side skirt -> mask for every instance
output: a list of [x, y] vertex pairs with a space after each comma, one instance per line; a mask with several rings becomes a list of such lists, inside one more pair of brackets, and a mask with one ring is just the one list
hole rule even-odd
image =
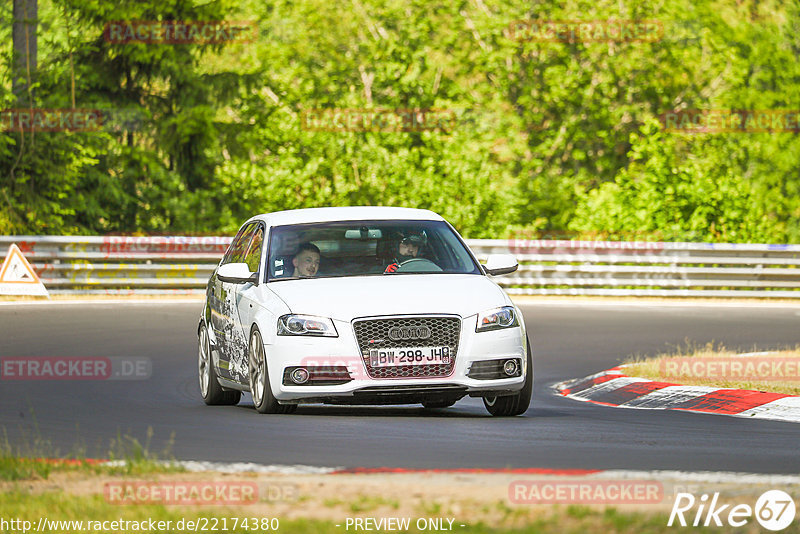
[[245, 385], [231, 380], [226, 378], [218, 377], [219, 384], [225, 389], [237, 390], [244, 392], [250, 392], [249, 385]]

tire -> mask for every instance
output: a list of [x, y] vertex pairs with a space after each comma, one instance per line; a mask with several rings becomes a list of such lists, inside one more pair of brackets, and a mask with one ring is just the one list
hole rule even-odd
[[421, 403], [424, 408], [429, 409], [440, 409], [449, 407], [454, 405], [458, 401], [452, 400], [446, 401], [425, 401]]
[[198, 335], [198, 376], [201, 395], [204, 401], [208, 405], [237, 405], [241, 397], [241, 392], [234, 390], [227, 390], [222, 388], [219, 383], [217, 378], [217, 374], [213, 364], [213, 359], [211, 354], [209, 337], [205, 325], [201, 325]]
[[494, 416], [515, 416], [524, 414], [529, 407], [532, 395], [533, 377], [533, 372], [532, 353], [529, 340], [526, 340], [527, 344], [527, 355], [526, 378], [522, 389], [516, 394], [507, 396], [491, 397], [484, 397], [483, 401], [486, 408], [489, 413]]
[[262, 414], [289, 414], [296, 410], [297, 404], [280, 404], [274, 396], [271, 390], [265, 352], [263, 342], [259, 331], [255, 326], [251, 333], [248, 351], [248, 364], [250, 389], [256, 411]]

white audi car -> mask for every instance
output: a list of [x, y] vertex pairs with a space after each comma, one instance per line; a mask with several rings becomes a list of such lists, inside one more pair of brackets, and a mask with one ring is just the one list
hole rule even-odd
[[491, 277], [516, 271], [517, 260], [506, 254], [490, 255], [482, 266], [453, 227], [437, 214], [427, 210], [385, 207], [329, 207], [276, 212], [255, 216], [243, 224], [208, 283], [204, 310], [199, 322], [199, 380], [202, 397], [208, 405], [237, 404], [243, 392], [250, 392], [259, 413], [292, 413], [300, 403], [326, 403], [352, 405], [421, 403], [425, 408], [446, 408], [466, 396], [481, 397], [489, 413], [500, 416], [520, 415], [528, 409], [532, 394], [533, 374], [532, 357], [522, 314]]

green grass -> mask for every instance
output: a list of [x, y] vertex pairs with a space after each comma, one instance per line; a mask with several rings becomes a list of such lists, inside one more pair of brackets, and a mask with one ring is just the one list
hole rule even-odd
[[399, 502], [395, 500], [388, 500], [381, 497], [374, 497], [361, 495], [354, 501], [349, 504], [349, 508], [353, 513], [358, 513], [375, 510], [381, 507], [389, 507], [395, 510], [399, 508]]
[[438, 502], [433, 501], [429, 502], [423, 503], [420, 507], [422, 511], [422, 515], [431, 516], [436, 516], [442, 514], [442, 504]]
[[27, 458], [21, 458], [0, 451], [0, 481], [14, 481], [36, 479], [46, 479], [54, 467], [53, 465]]
[[566, 513], [568, 516], [577, 519], [583, 519], [590, 516], [592, 512], [591, 508], [581, 505], [569, 505], [567, 508]]
[[0, 442], [0, 481], [11, 481], [47, 479], [51, 473], [64, 471], [87, 472], [95, 474], [130, 475], [141, 475], [157, 473], [180, 472], [185, 469], [170, 463], [174, 459], [170, 453], [172, 438], [163, 452], [157, 453], [152, 451], [150, 445], [153, 434], [152, 428], [148, 429], [147, 438], [144, 444], [132, 437], [119, 435], [111, 441], [107, 454], [107, 459], [115, 463], [109, 465], [93, 463], [86, 459], [83, 448], [76, 446], [73, 453], [63, 456], [47, 440], [40, 439], [34, 418], [34, 437], [23, 434], [21, 445], [12, 446], [4, 429], [3, 438]]
[[98, 466], [102, 471], [114, 474], [137, 475], [171, 472], [181, 472], [186, 470], [174, 464], [175, 459], [171, 452], [171, 448], [174, 442], [174, 433], [170, 438], [164, 450], [158, 453], [151, 451], [151, 442], [153, 435], [152, 428], [148, 428], [146, 442], [142, 444], [132, 436], [118, 436], [112, 443], [108, 455], [109, 460], [121, 463], [115, 467], [105, 466]]

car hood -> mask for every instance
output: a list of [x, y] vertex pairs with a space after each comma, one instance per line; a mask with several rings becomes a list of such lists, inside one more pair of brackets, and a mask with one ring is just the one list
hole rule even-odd
[[317, 315], [347, 321], [360, 317], [381, 315], [446, 313], [459, 315], [463, 318], [491, 308], [510, 304], [510, 300], [500, 287], [483, 275], [429, 274], [422, 275], [404, 274], [398, 275], [291, 280], [268, 283], [269, 288], [283, 300], [293, 313]]

